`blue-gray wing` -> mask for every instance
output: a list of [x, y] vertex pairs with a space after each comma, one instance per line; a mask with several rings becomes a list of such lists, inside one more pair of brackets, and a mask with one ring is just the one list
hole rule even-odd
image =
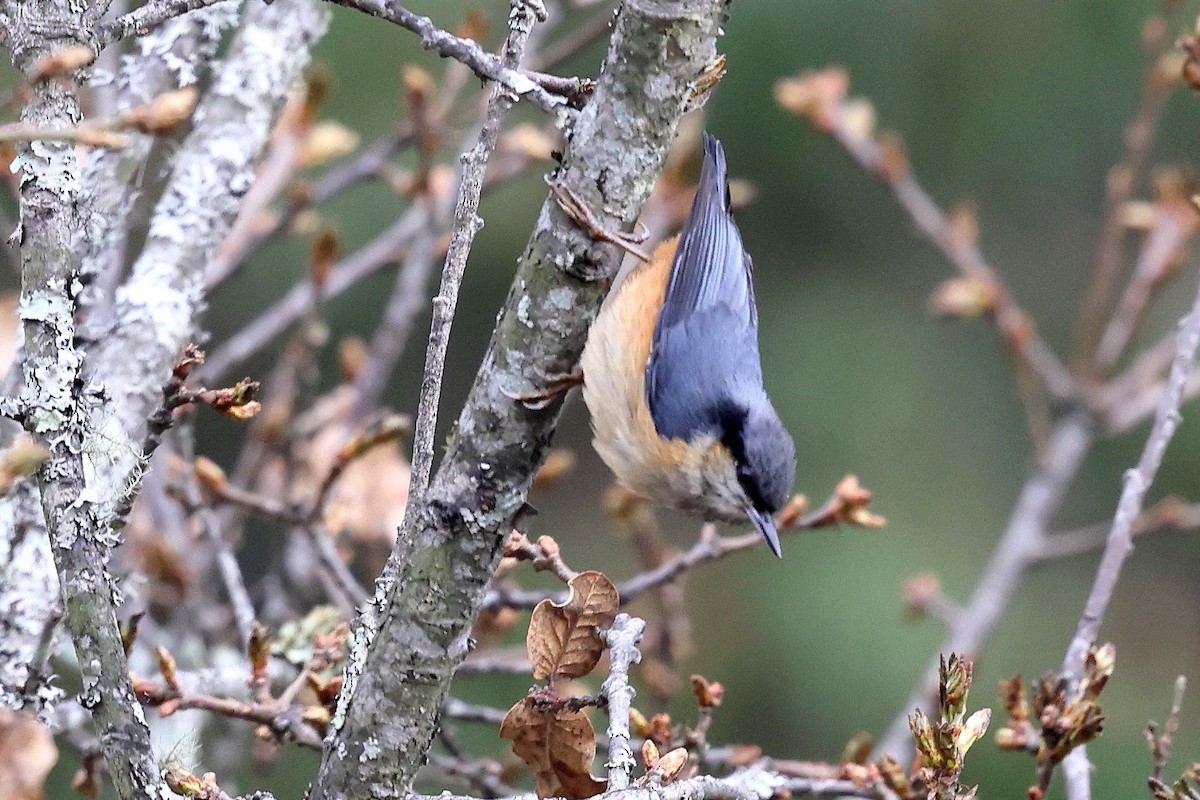
[[751, 278], [752, 267], [729, 207], [725, 157], [719, 141], [705, 134], [704, 157], [697, 193], [681, 233], [662, 307], [657, 320], [647, 367], [647, 399], [657, 431], [664, 437], [690, 439], [698, 433], [711, 433], [719, 438], [731, 415], [743, 414], [738, 401], [750, 388], [761, 388], [762, 380], [757, 340], [757, 316]]
[[696, 195], [682, 229], [656, 331], [681, 323], [698, 310], [724, 305], [737, 312], [753, 327], [757, 322], [752, 282], [752, 263], [744, 248], [730, 209], [725, 156], [720, 141], [706, 133], [704, 137], [704, 156]]

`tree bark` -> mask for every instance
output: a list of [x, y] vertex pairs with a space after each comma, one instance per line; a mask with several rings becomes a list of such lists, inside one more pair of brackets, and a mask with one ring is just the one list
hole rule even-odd
[[[345, 685], [311, 798], [406, 797], [418, 767], [424, 762], [455, 667], [469, 651], [468, 635], [504, 540], [525, 500], [532, 477], [544, 457], [562, 408], [561, 398], [541, 410], [530, 410], [511, 399], [512, 394], [544, 388], [549, 377], [570, 371], [577, 363], [589, 326], [606, 294], [619, 261], [615, 247], [595, 243], [548, 197], [542, 208], [481, 367], [427, 496], [411, 500], [420, 504], [412, 529], [402, 530], [379, 584], [375, 603], [365, 608], [354, 635]], [[679, 121], [692, 97], [696, 76], [715, 59], [715, 42], [725, 15], [725, 3], [712, 0], [628, 0], [621, 5], [596, 92], [576, 120], [557, 180], [572, 190], [612, 229], [630, 230], [658, 174]]]

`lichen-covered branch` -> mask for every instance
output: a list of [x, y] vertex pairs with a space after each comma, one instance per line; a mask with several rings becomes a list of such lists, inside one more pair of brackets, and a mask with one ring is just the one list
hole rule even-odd
[[171, 364], [194, 335], [204, 304], [204, 273], [209, 260], [237, 214], [240, 199], [253, 180], [253, 168], [287, 93], [294, 87], [309, 59], [310, 48], [324, 32], [328, 13], [312, 0], [281, 0], [270, 5], [252, 4], [222, 63], [213, 70], [216, 80], [196, 111], [192, 130], [175, 158], [172, 171], [152, 217], [146, 243], [127, 280], [117, 291], [112, 333], [97, 343], [86, 374], [120, 394], [122, 402], [112, 404], [104, 433], [111, 441], [131, 443], [129, 447], [114, 447], [112, 474], [122, 480], [138, 468], [135, 460], [148, 418], [157, 403]]
[[[737, 771], [727, 777], [700, 776], [663, 785], [650, 784], [606, 792], [596, 796], [595, 800], [766, 800], [780, 794], [815, 797], [858, 797], [885, 800], [889, 795], [875, 786], [862, 786], [848, 780], [802, 778], [786, 776], [755, 767]], [[475, 800], [468, 797], [445, 793], [437, 796], [410, 795], [411, 800]], [[533, 795], [519, 795], [505, 800], [532, 800]]]
[[59, 589], [44, 519], [35, 482], [21, 479], [0, 505], [0, 644], [0, 705], [20, 709], [31, 703], [39, 712], [58, 693], [43, 680], [41, 672], [53, 640], [52, 631], [54, 624], [61, 616]]
[[608, 785], [610, 790], [620, 790], [628, 788], [633, 770], [637, 765], [631, 745], [629, 713], [635, 691], [629, 682], [629, 671], [632, 665], [641, 661], [638, 643], [645, 627], [645, 620], [622, 613], [617, 615], [612, 626], [603, 636], [610, 651], [610, 674], [603, 684], [601, 691], [607, 700], [609, 748], [608, 771]]
[[[81, 245], [79, 272], [85, 285], [79, 299], [80, 317], [85, 331], [107, 332], [113, 326], [111, 294], [120, 280], [126, 256], [129, 217], [142, 195], [142, 169], [154, 143], [153, 136], [132, 136], [127, 146], [119, 150], [95, 150], [84, 165], [80, 202], [88, 212], [88, 235]], [[172, 90], [198, 84], [225, 33], [237, 23], [241, 0], [224, 0], [207, 9], [168, 22], [136, 39], [131, 53], [121, 59], [121, 69], [113, 76], [114, 114]], [[153, 4], [137, 9], [137, 14]]]
[[[157, 391], [203, 304], [199, 292], [188, 290], [188, 273], [199, 274], [237, 205], [238, 187], [252, 179], [251, 168], [284, 94], [307, 60], [308, 46], [324, 28], [324, 13], [314, 4], [293, 0], [251, 10], [227, 57], [226, 68], [198, 112], [193, 132], [182, 148], [134, 275], [118, 294], [118, 331], [83, 353], [89, 342], [76, 334], [75, 317], [82, 284], [118, 262], [123, 235], [123, 199], [81, 195], [81, 168], [70, 145], [32, 141], [15, 164], [22, 174], [24, 393], [26, 427], [45, 441], [51, 453], [39, 474], [42, 501], [66, 614], [83, 673], [83, 703], [92, 712], [118, 797], [140, 797], [164, 792], [141, 709], [132, 692], [116, 614], [118, 597], [106, 564], [116, 538], [108, 519], [129, 478], [142, 468], [139, 446]], [[15, 66], [27, 73], [43, 54], [91, 37], [73, 3], [48, 3], [12, 16], [23, 27], [12, 30]], [[36, 83], [22, 121], [36, 128], [59, 129], [77, 125], [80, 115], [69, 80]], [[191, 29], [154, 54], [170, 74], [141, 75], [152, 89], [183, 83], [181, 73], [195, 68], [197, 30]], [[121, 186], [104, 179], [120, 172], [120, 164], [107, 174], [102, 153], [85, 175], [100, 194]], [[130, 77], [129, 105], [141, 102]], [[115, 212], [96, 228], [91, 223], [108, 209]], [[214, 49], [222, 28], [209, 31]]]
[[186, 18], [196, 16], [190, 13], [214, 5], [221, 3], [225, 0], [152, 0], [152, 1], [101, 26], [96, 35], [96, 44], [98, 49], [103, 49], [125, 38], [135, 34], [151, 34], [158, 28], [180, 17]]
[[[515, 96], [528, 98], [545, 111], [562, 110], [566, 104], [564, 97], [545, 88], [536, 79], [555, 79], [551, 76], [527, 73], [487, 52], [472, 40], [458, 37], [437, 27], [431, 19], [408, 10], [394, 0], [329, 0], [336, 4], [355, 9], [401, 26], [420, 36], [422, 46], [435, 52], [442, 57], [452, 58], [468, 66], [481, 78], [499, 83]], [[560, 91], [566, 88], [557, 82], [551, 85]]]
[[[570, 371], [578, 360], [589, 324], [604, 297], [619, 259], [615, 247], [591, 241], [549, 197], [543, 206], [481, 368], [413, 529], [398, 539], [378, 603], [365, 610], [354, 641], [339, 713], [335, 715], [321, 771], [310, 796], [317, 800], [360, 794], [404, 796], [432, 737], [455, 665], [467, 654], [469, 626], [477, 614], [485, 585], [558, 421], [561, 400], [534, 411], [513, 400], [511, 395], [541, 388], [550, 376]], [[596, 93], [577, 117], [558, 177], [615, 228], [630, 230], [658, 172], [699, 73], [715, 58], [715, 40], [724, 15], [724, 5], [707, 1], [628, 0], [621, 7]]]
[[[123, 800], [156, 792], [161, 786], [144, 716], [132, 693], [116, 618], [116, 596], [106, 565], [112, 540], [97, 505], [93, 453], [88, 451], [99, 401], [80, 381], [83, 355], [76, 340], [75, 299], [79, 290], [72, 249], [83, 237], [86, 221], [79, 204], [79, 166], [71, 144], [34, 141], [23, 147], [13, 168], [21, 173], [20, 208], [21, 212], [22, 282], [19, 312], [24, 331], [23, 396], [28, 407], [24, 426], [44, 443], [50, 454], [38, 472], [41, 500], [69, 629], [80, 661], [84, 703], [92, 712], [117, 794]], [[80, 17], [69, 2], [47, 2], [9, 15], [14, 67], [29, 75], [41, 57], [63, 46], [62, 39], [85, 37]], [[22, 112], [22, 122], [38, 128], [62, 128], [77, 125], [81, 117], [73, 82], [66, 80], [37, 82]]]

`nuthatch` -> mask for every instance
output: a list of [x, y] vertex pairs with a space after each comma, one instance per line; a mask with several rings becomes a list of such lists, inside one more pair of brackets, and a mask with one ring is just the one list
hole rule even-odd
[[705, 133], [703, 162], [697, 193], [679, 236], [658, 246], [649, 261], [631, 272], [609, 297], [592, 326], [581, 360], [584, 399], [592, 416], [595, 449], [624, 486], [653, 501], [706, 519], [730, 522], [752, 521], [777, 556], [782, 554], [773, 515], [789, 498], [795, 475], [795, 446], [764, 390], [758, 340], [758, 320], [752, 281], [752, 266], [731, 213], [724, 152], [718, 140]]

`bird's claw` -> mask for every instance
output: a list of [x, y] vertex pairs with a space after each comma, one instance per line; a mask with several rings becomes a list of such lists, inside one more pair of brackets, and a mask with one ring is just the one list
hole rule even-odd
[[528, 392], [511, 392], [505, 389], [501, 389], [502, 393], [509, 398], [522, 404], [528, 410], [542, 410], [549, 406], [553, 401], [573, 388], [582, 384], [584, 379], [582, 370], [577, 366], [570, 373], [555, 375], [548, 378], [546, 386], [541, 389]]
[[547, 182], [556, 201], [565, 214], [585, 231], [592, 240], [606, 242], [614, 245], [644, 262], [649, 262], [650, 256], [637, 246], [648, 240], [650, 232], [639, 222], [638, 229], [630, 233], [610, 230], [603, 225], [596, 215], [573, 190], [560, 182], [548, 179]]

